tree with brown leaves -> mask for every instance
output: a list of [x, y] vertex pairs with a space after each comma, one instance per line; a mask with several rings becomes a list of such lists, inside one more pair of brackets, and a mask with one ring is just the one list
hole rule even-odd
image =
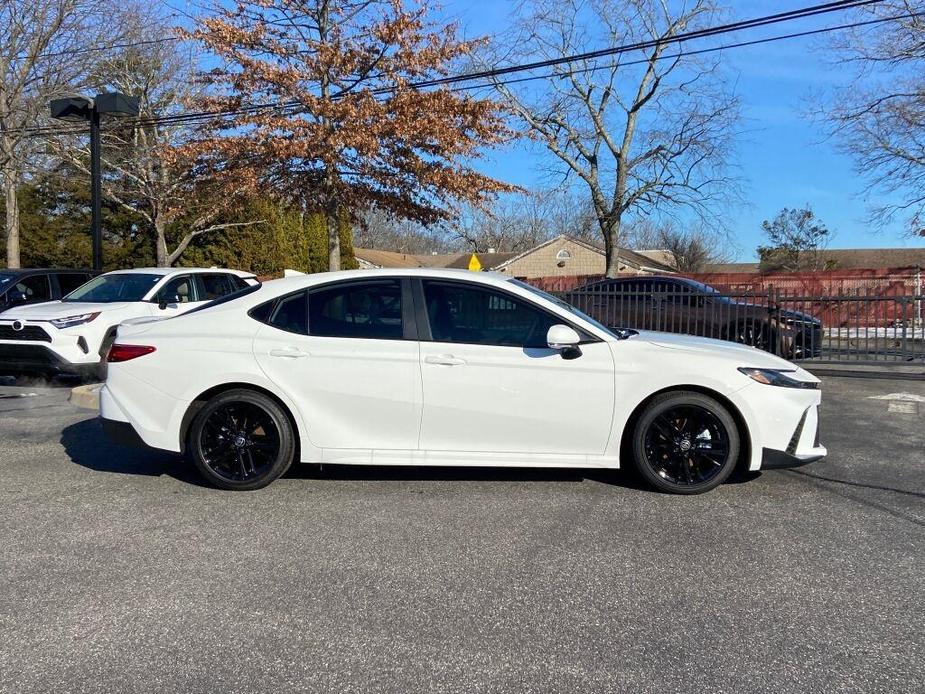
[[[428, 17], [427, 0], [411, 5], [403, 0], [241, 0], [232, 7], [218, 5], [193, 33], [223, 63], [206, 76], [216, 94], [207, 101], [209, 109], [235, 113], [211, 121], [190, 148], [210, 170], [249, 172], [257, 187], [305, 210], [322, 212], [327, 221], [329, 269], [340, 268], [338, 227], [345, 219], [356, 220], [364, 210], [377, 209], [395, 218], [430, 224], [453, 217], [460, 203], [484, 204], [496, 194], [514, 188], [474, 170], [469, 164], [488, 147], [501, 143], [508, 135], [498, 103], [443, 89], [416, 89], [412, 83], [444, 75], [472, 51], [476, 42], [458, 40], [455, 25], [435, 26]], [[265, 108], [246, 107], [267, 102], [276, 106]]]

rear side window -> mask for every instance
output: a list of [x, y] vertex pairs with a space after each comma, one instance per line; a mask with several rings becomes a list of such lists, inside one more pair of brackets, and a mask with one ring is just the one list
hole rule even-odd
[[316, 289], [309, 292], [309, 334], [314, 336], [377, 339], [403, 339], [403, 334], [401, 281], [389, 280], [345, 283]]
[[265, 322], [279, 329], [294, 333], [303, 334], [308, 333], [307, 318], [308, 314], [307, 295], [305, 291], [284, 297], [275, 302]]
[[200, 300], [214, 300], [220, 298], [237, 290], [238, 288], [232, 280], [233, 276], [225, 274], [217, 273], [213, 274], [205, 274], [198, 276], [201, 284]]

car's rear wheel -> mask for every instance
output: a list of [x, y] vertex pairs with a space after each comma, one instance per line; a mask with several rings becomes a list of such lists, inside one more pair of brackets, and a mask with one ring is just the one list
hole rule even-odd
[[635, 466], [644, 479], [659, 490], [679, 494], [697, 494], [711, 490], [726, 480], [735, 468], [740, 448], [740, 438], [736, 423], [729, 411], [716, 400], [698, 392], [676, 391], [659, 395], [651, 400], [637, 419], [633, 437], [632, 453]]
[[264, 394], [254, 391], [239, 389], [220, 394], [206, 403], [197, 414], [190, 429], [188, 449], [196, 466], [205, 479], [215, 486], [230, 490], [254, 490], [266, 486], [286, 472], [293, 460], [295, 451], [295, 435], [290, 420], [278, 403]]

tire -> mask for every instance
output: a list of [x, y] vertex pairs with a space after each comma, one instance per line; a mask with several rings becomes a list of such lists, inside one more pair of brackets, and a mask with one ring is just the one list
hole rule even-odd
[[745, 344], [772, 353], [776, 353], [778, 340], [776, 331], [765, 323], [758, 320], [749, 320], [740, 322], [730, 327], [727, 331], [727, 339], [741, 344]]
[[636, 421], [631, 448], [634, 465], [645, 481], [658, 490], [678, 494], [698, 494], [710, 491], [725, 481], [735, 469], [740, 451], [740, 437], [736, 423], [728, 409], [714, 399], [700, 393], [687, 391], [673, 391], [656, 396], [646, 406]]
[[187, 449], [195, 465], [204, 479], [212, 485], [225, 490], [248, 491], [265, 487], [285, 473], [293, 462], [296, 448], [293, 427], [286, 413], [278, 403], [268, 396], [252, 390], [236, 389], [219, 394], [207, 402], [198, 412], [189, 431]]

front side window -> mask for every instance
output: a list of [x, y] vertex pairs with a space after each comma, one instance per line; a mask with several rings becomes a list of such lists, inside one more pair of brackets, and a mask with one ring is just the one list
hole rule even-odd
[[549, 327], [563, 321], [525, 301], [503, 292], [458, 283], [424, 280], [425, 300], [433, 341], [442, 342], [537, 348], [547, 348], [546, 337]]
[[404, 334], [402, 314], [402, 292], [400, 279], [366, 282], [355, 282], [318, 288], [309, 292], [309, 334], [313, 336], [401, 340]]
[[170, 279], [157, 293], [156, 299], [158, 302], [175, 303], [182, 304], [196, 301], [194, 294], [192, 276], [184, 275]]
[[105, 303], [131, 301], [141, 301], [164, 276], [139, 273], [116, 273], [99, 276], [81, 286], [62, 300], [67, 302], [96, 303]]
[[44, 275], [37, 275], [35, 276], [27, 277], [15, 283], [13, 290], [14, 293], [20, 293], [24, 294], [27, 302], [34, 302], [47, 301], [51, 298], [48, 277]]

